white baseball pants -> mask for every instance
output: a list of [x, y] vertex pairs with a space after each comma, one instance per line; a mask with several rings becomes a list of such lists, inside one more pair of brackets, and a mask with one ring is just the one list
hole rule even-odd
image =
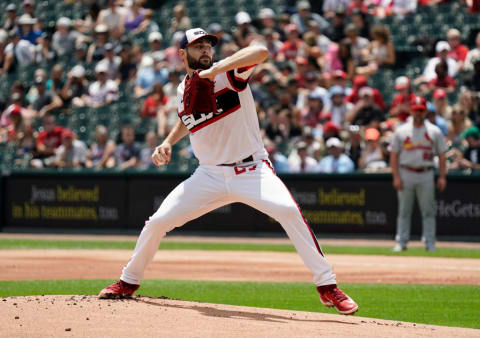
[[270, 216], [281, 224], [306, 265], [314, 274], [313, 283], [318, 286], [337, 283], [331, 265], [327, 262], [313, 233], [304, 219], [295, 201], [286, 186], [275, 174], [268, 161], [260, 160], [250, 164], [233, 167], [225, 166], [203, 165], [199, 166], [192, 176], [180, 184], [168, 195], [159, 208], [148, 220], [139, 237], [133, 254], [129, 262], [123, 269], [121, 280], [133, 284], [139, 284], [147, 266], [151, 261], [159, 246], [161, 240], [167, 232], [224, 205], [236, 202], [244, 203]]

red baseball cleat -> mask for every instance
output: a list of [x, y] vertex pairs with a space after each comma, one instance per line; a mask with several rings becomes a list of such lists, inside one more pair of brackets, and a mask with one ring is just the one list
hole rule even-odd
[[320, 300], [325, 306], [330, 307], [335, 306], [338, 312], [345, 315], [349, 315], [353, 314], [358, 311], [358, 305], [351, 298], [338, 288], [336, 284], [332, 284], [334, 285], [318, 286], [317, 289], [320, 295]]
[[98, 295], [100, 299], [119, 299], [130, 298], [139, 287], [139, 285], [131, 284], [125, 282], [121, 280], [103, 289]]

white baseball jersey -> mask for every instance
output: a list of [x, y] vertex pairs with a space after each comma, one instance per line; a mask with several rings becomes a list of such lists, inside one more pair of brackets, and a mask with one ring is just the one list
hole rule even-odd
[[426, 120], [424, 124], [421, 128], [414, 127], [412, 120], [400, 126], [395, 132], [392, 145], [392, 151], [399, 153], [399, 164], [402, 165], [417, 168], [434, 167], [434, 156], [445, 153], [448, 149], [440, 129]]
[[[255, 160], [268, 158], [268, 154], [264, 148], [260, 133], [259, 123], [254, 100], [247, 80], [253, 72], [253, 67], [246, 67], [240, 70], [236, 69], [218, 75], [214, 78], [215, 84], [214, 89], [217, 102], [217, 112], [186, 115], [180, 117], [184, 125], [190, 130], [190, 141], [195, 155], [201, 165], [217, 165], [237, 162], [253, 154]], [[179, 85], [177, 91], [177, 99], [180, 104], [178, 108], [179, 117], [184, 109], [183, 97], [185, 84], [185, 78]]]

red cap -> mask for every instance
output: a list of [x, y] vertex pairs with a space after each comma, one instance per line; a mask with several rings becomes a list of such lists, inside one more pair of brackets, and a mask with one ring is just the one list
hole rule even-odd
[[427, 109], [426, 105], [426, 101], [425, 98], [418, 96], [416, 96], [411, 102], [411, 109], [415, 111], [420, 110], [425, 110]]
[[294, 24], [288, 24], [285, 28], [286, 32], [289, 33], [293, 31], [298, 31], [298, 27]]
[[328, 132], [332, 132], [337, 133], [341, 130], [340, 129], [334, 122], [328, 121], [328, 122], [324, 124], [323, 128], [323, 132], [325, 133]]
[[10, 116], [19, 115], [21, 115], [21, 106], [15, 104], [11, 104], [7, 109], [7, 113], [8, 112]]
[[68, 137], [72, 138], [74, 137], [74, 133], [69, 129], [64, 129], [62, 133], [62, 140]]
[[367, 85], [367, 78], [365, 76], [361, 75], [358, 75], [354, 77], [353, 82], [354, 86], [360, 88], [358, 87], [362, 87], [366, 85]]
[[346, 73], [344, 71], [340, 70], [334, 70], [336, 71], [332, 72], [332, 76], [333, 78], [337, 78], [346, 79]]
[[446, 91], [443, 89], [438, 88], [438, 89], [435, 90], [433, 96], [435, 99], [444, 98], [447, 96]]

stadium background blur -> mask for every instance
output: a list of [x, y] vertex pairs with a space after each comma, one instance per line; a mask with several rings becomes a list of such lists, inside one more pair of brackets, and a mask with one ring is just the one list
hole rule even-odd
[[[389, 172], [389, 153], [393, 130], [409, 119], [409, 102], [416, 94], [428, 98], [428, 119], [440, 127], [449, 145], [448, 168], [468, 174], [480, 167], [480, 39], [477, 1], [348, 1], [231, 0], [143, 1], [3, 1], [0, 37], [0, 162], [4, 173], [16, 168], [36, 170], [67, 167], [94, 168], [99, 170], [148, 169], [173, 172], [190, 172], [197, 166], [186, 137], [174, 148], [173, 161], [168, 167], [154, 168], [150, 159], [151, 154], [177, 120], [176, 87], [186, 73], [177, 52], [182, 32], [193, 27], [202, 27], [221, 38], [214, 57], [220, 60], [251, 44], [265, 44], [271, 53], [268, 61], [257, 67], [250, 83], [256, 102], [264, 141], [277, 172], [303, 173]], [[330, 166], [332, 156], [343, 159]]]

